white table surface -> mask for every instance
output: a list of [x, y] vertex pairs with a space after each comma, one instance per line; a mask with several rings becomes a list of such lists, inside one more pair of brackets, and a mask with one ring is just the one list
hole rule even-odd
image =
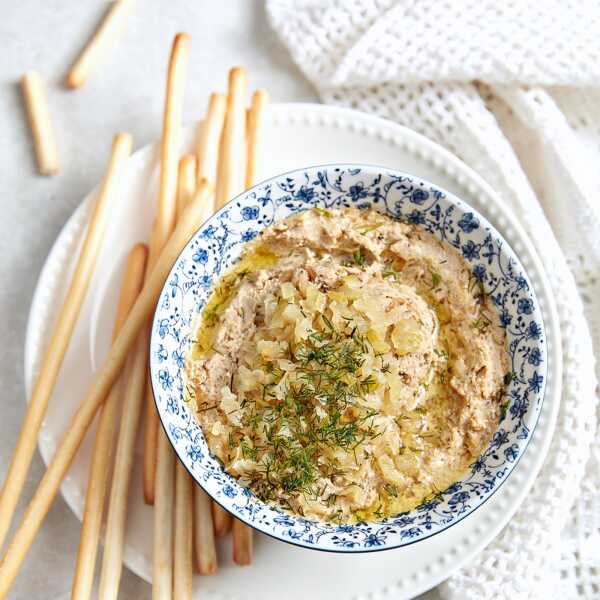
[[[4, 233], [0, 236], [0, 331], [2, 335], [0, 350], [0, 477], [3, 481], [24, 413], [23, 344], [29, 306], [40, 269], [59, 230], [87, 192], [97, 183], [103, 173], [113, 133], [120, 130], [132, 132], [136, 149], [160, 136], [166, 66], [173, 34], [185, 30], [193, 36], [184, 115], [185, 122], [193, 122], [204, 111], [209, 91], [225, 90], [228, 67], [240, 64], [248, 69], [251, 88], [266, 87], [275, 101], [316, 101], [316, 93], [293, 64], [267, 24], [263, 4], [258, 0], [140, 0], [116, 49], [82, 89], [68, 92], [62, 84], [66, 71], [106, 9], [105, 0], [12, 0], [3, 2], [3, 17], [0, 21], [0, 206]], [[60, 497], [54, 503], [19, 574], [10, 596], [11, 600], [57, 600], [69, 598], [79, 535], [79, 523]], [[37, 175], [32, 146], [18, 85], [19, 77], [29, 68], [36, 68], [47, 81], [49, 100], [57, 134], [62, 172], [51, 179]], [[125, 569], [119, 596], [126, 600], [150, 598], [150, 586]], [[35, 456], [15, 521], [19, 519], [45, 468], [39, 456]]]

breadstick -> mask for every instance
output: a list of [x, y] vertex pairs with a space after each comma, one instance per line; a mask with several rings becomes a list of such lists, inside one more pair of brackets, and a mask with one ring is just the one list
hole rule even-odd
[[[148, 369], [146, 368], [145, 403], [146, 408], [145, 413], [144, 438], [143, 473], [143, 491], [145, 504], [154, 505], [155, 499], [155, 487], [157, 456], [158, 442], [158, 416], [154, 402], [154, 398], [149, 377]], [[145, 362], [147, 368], [147, 358], [148, 349], [147, 347], [143, 349], [146, 358]]]
[[178, 462], [176, 466], [175, 511], [174, 539], [173, 594], [174, 600], [192, 600], [193, 549], [192, 543], [193, 533], [193, 489], [194, 483], [190, 475], [182, 464]]
[[[175, 36], [172, 48], [167, 77], [163, 124], [163, 133], [161, 145], [161, 162], [155, 237], [157, 249], [161, 249], [174, 227], [176, 215], [177, 177], [185, 78], [189, 53], [190, 39], [186, 33], [180, 33]], [[144, 486], [146, 501], [150, 500], [155, 484], [156, 465], [158, 461], [156, 437], [158, 422], [150, 391], [148, 393], [146, 428], [144, 452]]]
[[[161, 155], [161, 177], [158, 204], [157, 227], [157, 243], [159, 248], [174, 224], [176, 219], [177, 165], [179, 149], [185, 73], [189, 51], [189, 37], [185, 34], [178, 34], [174, 41], [169, 68], [163, 130], [163, 143]], [[173, 574], [173, 508], [175, 455], [164, 431], [158, 428], [158, 419], [155, 426], [158, 430], [155, 477], [154, 498], [153, 578], [153, 600], [166, 600], [172, 598]]]
[[[193, 493], [194, 483], [190, 475], [181, 463], [177, 463], [175, 471], [175, 483], [173, 572], [173, 599], [178, 600], [192, 600], [193, 544]], [[178, 188], [178, 219], [181, 218], [181, 212], [195, 192], [197, 169], [197, 160], [196, 155], [184, 155], [179, 161]]]
[[196, 569], [200, 574], [207, 575], [216, 572], [217, 568], [217, 557], [210, 498], [197, 484], [194, 488], [194, 538]]
[[214, 528], [214, 535], [218, 537], [222, 537], [226, 535], [231, 531], [232, 525], [232, 517], [230, 513], [223, 508], [216, 502], [212, 502], [212, 517]]
[[207, 182], [203, 180], [195, 197], [186, 210], [181, 220], [161, 254], [151, 274], [132, 308], [103, 365], [96, 374], [85, 398], [73, 417], [35, 493], [26, 510], [18, 528], [0, 563], [0, 600], [5, 599], [32, 542], [59, 489], [62, 480], [94, 416], [106, 397], [122, 368], [139, 331], [146, 323], [155, 306], [166, 277], [178, 256], [201, 223], [202, 205], [211, 190]]
[[[112, 455], [118, 426], [117, 418], [122, 398], [122, 378], [118, 378], [111, 390], [102, 408], [94, 445], [92, 459], [90, 466], [87, 491], [76, 567], [71, 596], [72, 600], [86, 600], [91, 597], [96, 557]], [[123, 279], [115, 324], [113, 331], [113, 342], [142, 287], [148, 248], [143, 244], [138, 244], [130, 251]]]
[[154, 509], [153, 563], [152, 588], [152, 600], [166, 600], [172, 598], [173, 572], [173, 513], [175, 457], [173, 450], [163, 429], [159, 426], [158, 433], [157, 462], [156, 469], [156, 487]]
[[0, 496], [0, 546], [1, 548], [11, 522], [36, 446], [37, 437], [57, 377], [87, 290], [115, 200], [118, 183], [126, 160], [131, 151], [132, 141], [130, 134], [121, 133], [115, 136], [107, 172], [99, 191], [78, 262], [45, 355], [31, 400], [28, 406], [9, 469]]
[[[137, 436], [146, 390], [148, 349], [150, 333], [149, 326], [143, 326], [127, 360], [126, 375], [125, 407], [123, 411], [115, 459], [114, 470], [109, 503], [103, 556], [99, 587], [99, 598], [117, 600], [122, 570], [122, 562], [128, 500]], [[149, 275], [150, 265], [154, 245], [152, 241], [155, 229], [155, 222], [151, 229], [150, 247], [146, 262], [145, 280]]]
[[[257, 168], [261, 161], [261, 146], [264, 135], [266, 116], [269, 100], [267, 92], [263, 90], [259, 90], [253, 93], [251, 108], [248, 115], [248, 138], [246, 172], [246, 188], [252, 187], [256, 182]], [[233, 560], [239, 565], [248, 565], [252, 562], [253, 546], [253, 530], [237, 519], [233, 519]]]
[[220, 147], [216, 194], [216, 207], [220, 208], [227, 202], [244, 190], [245, 178], [246, 150], [246, 111], [245, 107], [246, 97], [246, 73], [244, 69], [238, 67], [231, 69], [229, 75], [229, 85], [227, 103], [227, 108]]
[[[189, 37], [185, 34], [178, 34], [174, 41], [169, 67], [165, 105], [161, 159], [161, 174], [158, 203], [157, 228], [157, 243], [159, 248], [176, 222], [177, 164], [179, 149], [185, 73], [189, 51]], [[153, 582], [152, 596], [154, 600], [166, 600], [172, 598], [173, 572], [173, 506], [175, 457], [166, 435], [159, 427], [157, 418], [154, 427], [159, 431], [155, 438], [157, 442], [154, 490]]]
[[134, 8], [135, 0], [115, 0], [111, 4], [109, 9], [99, 27], [75, 62], [67, 76], [66, 83], [69, 88], [77, 88], [83, 85], [95, 67], [97, 67], [108, 51], [110, 46], [114, 44], [121, 33], [128, 18]]
[[[226, 106], [226, 96], [218, 93], [213, 93], [210, 98], [208, 110], [204, 120], [200, 122], [199, 131], [199, 137], [197, 149], [198, 161], [198, 177], [204, 177], [211, 182], [216, 182], [220, 142], [223, 128]], [[213, 197], [206, 203], [205, 220], [209, 219], [215, 212], [215, 198]]]
[[218, 93], [212, 93], [210, 98], [208, 110], [206, 116], [200, 125], [197, 153], [198, 161], [198, 177], [205, 177], [211, 182], [216, 181], [217, 171], [217, 166], [219, 154], [219, 146], [223, 128], [227, 103], [226, 95]]
[[177, 206], [177, 218], [180, 218], [186, 205], [193, 196], [196, 188], [197, 162], [196, 156], [192, 154], [187, 154], [182, 157], [179, 162], [178, 181]]
[[41, 77], [36, 71], [27, 71], [21, 79], [22, 91], [24, 97], [33, 138], [39, 173], [43, 175], [56, 175], [59, 171], [59, 162], [57, 145], [50, 115], [47, 97]]
[[[145, 504], [154, 505], [155, 477], [158, 424], [158, 417], [155, 406], [148, 368], [148, 343], [138, 348], [143, 355], [142, 361], [146, 368], [144, 394], [146, 401], [144, 436], [143, 477], [143, 492]], [[146, 275], [147, 278], [159, 253], [156, 232], [156, 220], [153, 225], [151, 233]], [[146, 337], [147, 342], [149, 341], [151, 323], [148, 323]]]
[[163, 132], [161, 146], [161, 162], [156, 224], [158, 248], [162, 248], [168, 239], [176, 220], [177, 181], [179, 152], [181, 141], [181, 128], [185, 79], [190, 46], [190, 37], [184, 33], [180, 33], [175, 36], [172, 48], [168, 71], [163, 122]]
[[241, 566], [246, 566], [251, 565], [253, 553], [253, 530], [248, 526], [236, 518], [233, 518], [233, 559], [235, 563]]
[[116, 452], [114, 470], [109, 502], [106, 530], [98, 597], [104, 600], [117, 600], [122, 568], [122, 562], [129, 491], [135, 453], [135, 446], [146, 388], [147, 350], [149, 339], [149, 331], [147, 327], [142, 327], [127, 363], [125, 398]]
[[269, 98], [268, 93], [264, 90], [258, 90], [253, 93], [251, 107], [248, 113], [248, 132], [247, 151], [246, 178], [245, 182], [246, 188], [250, 188], [257, 183], [257, 167], [260, 163], [264, 134], [266, 111], [268, 110]]

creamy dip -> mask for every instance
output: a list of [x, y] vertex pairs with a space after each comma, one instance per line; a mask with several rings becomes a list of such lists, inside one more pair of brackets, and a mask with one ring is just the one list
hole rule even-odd
[[457, 252], [417, 226], [397, 222], [374, 211], [312, 209], [266, 228], [261, 237], [247, 245], [240, 261], [221, 278], [198, 319], [196, 338], [186, 360], [186, 389], [211, 450], [229, 472], [262, 499], [307, 517], [343, 522], [381, 518], [409, 510], [457, 481], [487, 446], [499, 420], [508, 366], [505, 333], [481, 285]]

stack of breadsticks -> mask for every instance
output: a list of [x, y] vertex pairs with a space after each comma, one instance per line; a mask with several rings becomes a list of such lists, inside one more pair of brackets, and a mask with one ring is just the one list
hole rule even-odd
[[[102, 367], [97, 371], [88, 391], [70, 423], [0, 563], [0, 599], [5, 599], [23, 560], [96, 413], [100, 412], [92, 455], [80, 541], [71, 596], [80, 600], [91, 598], [102, 523], [106, 523], [105, 544], [100, 572], [99, 596], [102, 600], [117, 598], [121, 574], [127, 505], [132, 477], [136, 440], [144, 422], [143, 496], [147, 504], [154, 504], [153, 599], [191, 599], [193, 568], [201, 575], [213, 574], [217, 568], [215, 538], [233, 530], [233, 557], [236, 564], [247, 565], [252, 561], [252, 530], [213, 503], [175, 458], [175, 454], [159, 423], [147, 371], [150, 321], [161, 287], [176, 257], [196, 230], [213, 212], [255, 182], [261, 140], [269, 98], [263, 90], [254, 93], [249, 111], [246, 107], [247, 83], [244, 69], [231, 69], [227, 95], [213, 93], [205, 117], [200, 123], [196, 152], [181, 155], [181, 122], [190, 39], [187, 34], [178, 34], [174, 40], [168, 68], [160, 159], [160, 177], [156, 215], [148, 246], [142, 243], [134, 244], [127, 259], [109, 354]], [[0, 495], [0, 547], [5, 541], [35, 449], [36, 441], [55, 382], [91, 278], [123, 170], [133, 144], [130, 134], [116, 134], [107, 172], [99, 192], [73, 278], [59, 316], [24, 421], [15, 452]]]

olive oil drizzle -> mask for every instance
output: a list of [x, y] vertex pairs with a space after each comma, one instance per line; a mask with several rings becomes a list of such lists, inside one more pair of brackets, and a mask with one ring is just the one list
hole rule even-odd
[[253, 250], [245, 252], [239, 261], [232, 266], [221, 277], [218, 284], [209, 297], [202, 311], [192, 349], [192, 358], [199, 358], [205, 355], [213, 349], [213, 344], [217, 326], [220, 318], [234, 296], [240, 284], [247, 275], [275, 265], [281, 257], [263, 245], [257, 245]]

